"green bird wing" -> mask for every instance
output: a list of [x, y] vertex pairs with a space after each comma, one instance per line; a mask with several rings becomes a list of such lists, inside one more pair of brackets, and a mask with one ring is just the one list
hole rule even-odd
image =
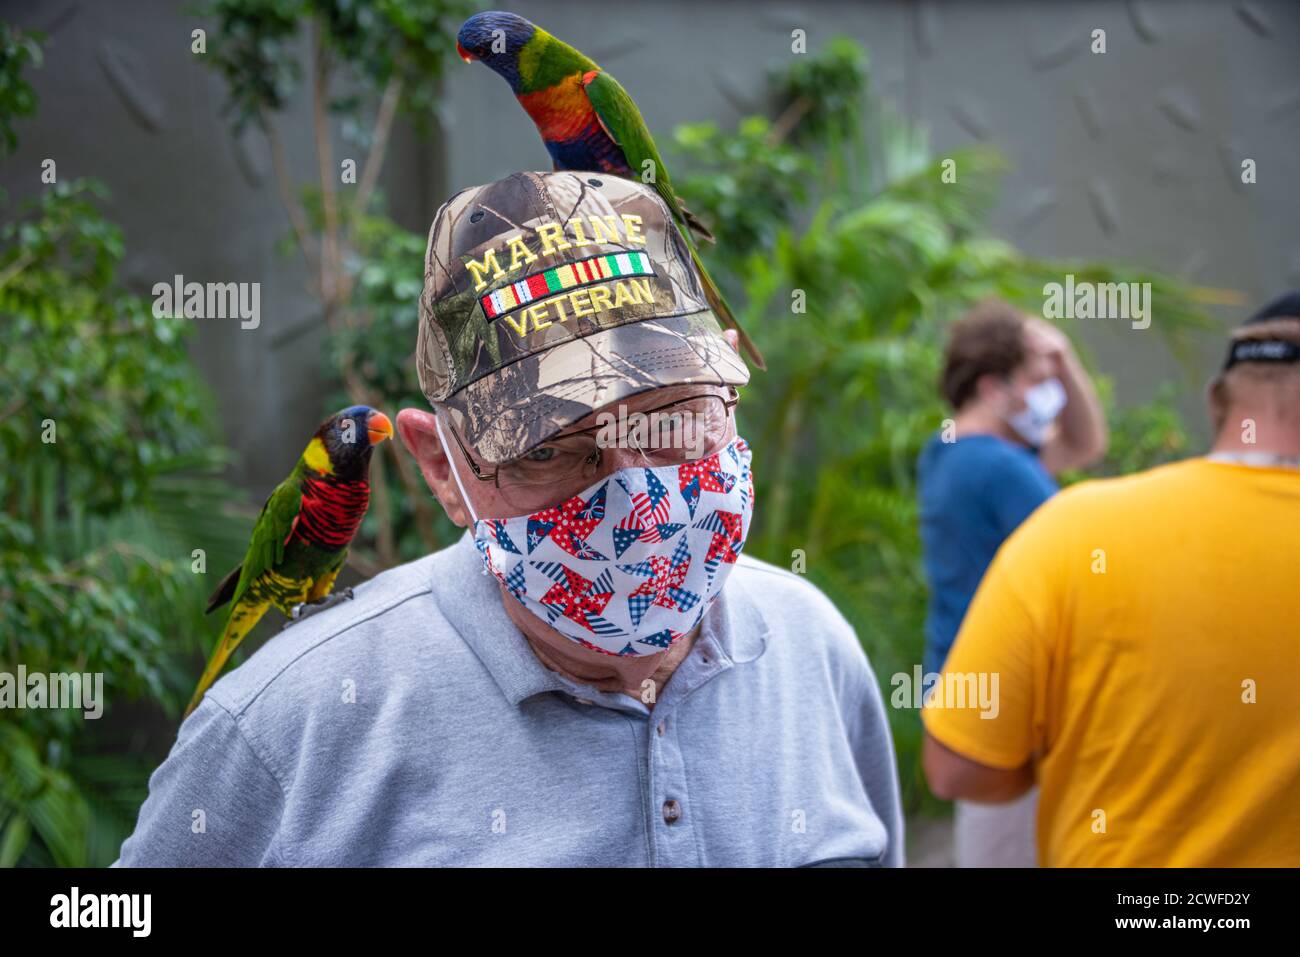
[[654, 186], [679, 222], [686, 223], [687, 215], [670, 182], [666, 169], [651, 135], [640, 112], [632, 98], [616, 79], [604, 72], [596, 72], [584, 81], [588, 98], [606, 132], [622, 149], [627, 163], [635, 175], [642, 175], [646, 159], [653, 162]]
[[302, 488], [296, 469], [294, 474], [277, 486], [266, 501], [254, 527], [249, 547], [243, 562], [238, 584], [232, 598], [232, 604], [236, 604], [254, 581], [266, 571], [274, 568], [283, 561], [286, 541], [296, 525], [302, 502]]

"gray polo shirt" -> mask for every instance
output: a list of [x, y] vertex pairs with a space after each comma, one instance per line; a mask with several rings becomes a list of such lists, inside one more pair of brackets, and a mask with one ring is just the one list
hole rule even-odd
[[152, 775], [135, 830], [114, 866], [230, 865], [789, 866], [816, 864], [903, 864], [903, 835], [895, 757], [879, 689], [851, 626], [817, 588], [798, 575], [744, 555], [703, 620], [699, 638], [652, 708], [631, 697], [575, 683], [543, 666], [507, 615], [498, 583], [486, 574], [468, 532], [456, 544], [359, 585], [354, 599], [288, 627], [215, 685], [181, 728], [169, 756]]

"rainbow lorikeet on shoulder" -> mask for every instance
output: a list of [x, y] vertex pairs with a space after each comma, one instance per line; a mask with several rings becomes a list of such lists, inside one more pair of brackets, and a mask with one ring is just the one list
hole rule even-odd
[[737, 330], [742, 344], [759, 368], [766, 369], [762, 356], [738, 322], [699, 257], [692, 233], [712, 243], [713, 236], [676, 195], [655, 143], [636, 104], [618, 81], [585, 55], [524, 18], [509, 12], [489, 11], [470, 16], [458, 33], [457, 51], [466, 62], [481, 61], [508, 81], [519, 103], [536, 124], [556, 170], [598, 171], [638, 180], [647, 168], [654, 172], [653, 185], [670, 210], [688, 246], [711, 307], [724, 324]]
[[230, 601], [231, 606], [226, 625], [186, 710], [185, 718], [195, 709], [236, 648], [272, 605], [291, 618], [296, 606], [306, 603], [316, 607], [333, 602], [328, 597], [369, 503], [369, 465], [375, 445], [393, 436], [393, 426], [386, 415], [364, 405], [341, 410], [319, 426], [290, 474], [269, 496], [254, 527], [251, 541], [243, 562], [227, 575], [210, 598], [206, 609], [209, 613]]

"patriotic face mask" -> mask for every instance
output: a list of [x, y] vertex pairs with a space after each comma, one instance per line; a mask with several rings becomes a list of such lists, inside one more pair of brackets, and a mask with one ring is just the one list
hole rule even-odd
[[[525, 608], [563, 634], [586, 647], [620, 657], [661, 653], [697, 625], [718, 594], [741, 552], [752, 517], [754, 496], [748, 444], [738, 437], [720, 451], [689, 463], [650, 468], [628, 467], [607, 476], [563, 503], [526, 515], [503, 519], [478, 519], [470, 505], [475, 542], [486, 567]], [[454, 463], [453, 472], [467, 506], [469, 500]]]

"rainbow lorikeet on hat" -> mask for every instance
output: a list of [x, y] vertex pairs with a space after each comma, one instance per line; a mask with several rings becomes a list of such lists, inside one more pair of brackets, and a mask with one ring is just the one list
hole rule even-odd
[[467, 63], [478, 59], [506, 79], [520, 104], [535, 123], [557, 170], [593, 170], [638, 180], [647, 169], [653, 172], [653, 185], [670, 210], [688, 246], [711, 307], [724, 324], [737, 330], [740, 340], [759, 368], [767, 368], [760, 353], [737, 321], [699, 257], [691, 232], [711, 242], [714, 237], [677, 196], [662, 160], [638, 107], [623, 87], [588, 57], [524, 18], [509, 12], [489, 11], [471, 16], [458, 32], [457, 52]]
[[254, 527], [251, 541], [243, 562], [225, 577], [207, 603], [209, 613], [229, 601], [232, 605], [223, 631], [184, 715], [189, 717], [241, 641], [272, 605], [293, 618], [295, 606], [310, 602], [316, 611], [351, 593], [327, 599], [369, 503], [369, 465], [375, 445], [394, 435], [389, 417], [364, 405], [341, 410], [320, 425], [289, 476], [270, 494]]

